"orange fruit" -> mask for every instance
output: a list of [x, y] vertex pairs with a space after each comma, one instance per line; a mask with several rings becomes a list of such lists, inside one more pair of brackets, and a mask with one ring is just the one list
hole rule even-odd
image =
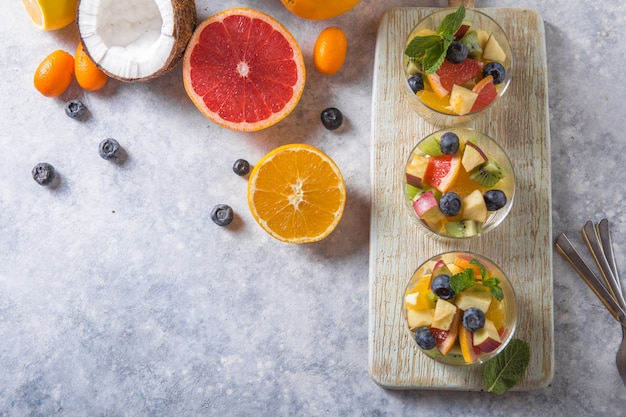
[[82, 42], [80, 42], [76, 50], [74, 61], [75, 75], [78, 83], [84, 90], [93, 91], [103, 88], [109, 78], [93, 61], [83, 48]]
[[204, 20], [196, 29], [187, 47], [183, 60], [183, 79], [187, 94], [201, 112], [212, 121], [226, 128], [241, 131], [256, 131], [273, 125], [288, 115], [299, 102], [305, 83], [305, 66], [301, 51], [296, 41], [284, 26], [272, 17], [262, 12], [245, 8], [237, 8], [223, 11]]
[[32, 22], [37, 29], [46, 31], [59, 29], [65, 27], [75, 20], [77, 7], [77, 0], [22, 0], [23, 5]]
[[345, 60], [347, 49], [347, 38], [345, 34], [340, 28], [334, 27], [330, 27], [323, 30], [319, 35], [315, 43], [313, 56], [315, 68], [322, 74], [331, 75], [339, 71], [343, 65]]
[[71, 84], [74, 72], [74, 58], [68, 52], [61, 50], [56, 50], [46, 57], [39, 65], [34, 76], [34, 86], [43, 95], [49, 97], [56, 97], [62, 94]]
[[294, 14], [305, 19], [316, 20], [323, 20], [335, 17], [348, 11], [358, 4], [360, 0], [281, 0], [285, 7]]
[[341, 172], [332, 159], [317, 148], [304, 144], [289, 144], [277, 148], [267, 154], [256, 164], [249, 177], [248, 192], [248, 202], [252, 215], [262, 228], [273, 237], [284, 242], [301, 244], [318, 241], [326, 237], [335, 229], [343, 214], [346, 198], [346, 190]]

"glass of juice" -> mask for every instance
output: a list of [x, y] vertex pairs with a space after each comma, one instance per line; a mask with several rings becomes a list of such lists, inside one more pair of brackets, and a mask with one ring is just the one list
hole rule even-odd
[[416, 145], [408, 158], [402, 179], [405, 198], [411, 214], [421, 226], [441, 237], [459, 239], [479, 236], [497, 227], [505, 219], [512, 207], [515, 191], [515, 176], [510, 160], [503, 149], [491, 138], [485, 134], [470, 128], [454, 127], [437, 131], [427, 136]]
[[404, 81], [402, 87], [408, 98], [410, 105], [419, 115], [432, 124], [442, 126], [454, 126], [474, 119], [483, 114], [503, 96], [510, 84], [513, 71], [513, 56], [507, 35], [498, 23], [484, 13], [472, 8], [461, 7], [459, 9], [449, 8], [438, 10], [421, 20], [408, 36], [403, 55]]
[[515, 294], [509, 279], [495, 263], [483, 256], [468, 252], [447, 252], [430, 258], [418, 268], [408, 282], [402, 302], [407, 332], [418, 348], [428, 356], [442, 363], [457, 365], [470, 365], [484, 362], [501, 352], [512, 338], [515, 331], [517, 315]]

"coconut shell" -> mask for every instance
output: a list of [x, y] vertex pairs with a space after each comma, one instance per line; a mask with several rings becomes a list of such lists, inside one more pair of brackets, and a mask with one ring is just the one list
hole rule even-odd
[[[125, 82], [148, 81], [161, 76], [165, 74], [175, 67], [183, 57], [186, 48], [192, 36], [197, 23], [197, 16], [195, 0], [170, 0], [172, 4], [173, 14], [173, 29], [171, 35], [176, 40], [168, 57], [159, 70], [147, 76], [139, 78], [128, 78], [114, 73], [103, 67], [93, 59], [85, 42], [82, 42], [84, 50], [102, 71], [110, 77]], [[76, 24], [79, 29], [79, 33], [82, 41], [83, 37], [80, 33], [80, 6], [82, 2], [87, 2], [91, 0], [79, 0], [77, 6], [78, 14], [77, 12]]]

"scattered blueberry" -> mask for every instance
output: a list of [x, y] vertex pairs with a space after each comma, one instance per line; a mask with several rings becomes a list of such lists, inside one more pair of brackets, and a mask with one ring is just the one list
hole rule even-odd
[[484, 193], [483, 197], [485, 201], [488, 211], [495, 211], [505, 206], [507, 202], [507, 198], [504, 192], [500, 190], [490, 190]]
[[465, 44], [459, 41], [453, 41], [449, 46], [446, 53], [446, 57], [451, 63], [456, 64], [460, 63], [466, 59], [468, 55], [468, 50]]
[[35, 181], [40, 185], [44, 186], [48, 185], [52, 183], [56, 176], [55, 169], [51, 164], [45, 162], [41, 162], [34, 166], [32, 170], [32, 176]]
[[99, 146], [99, 154], [103, 159], [107, 160], [119, 158], [121, 154], [121, 149], [119, 143], [115, 139], [111, 138], [107, 138], [102, 141]]
[[321, 112], [321, 121], [325, 128], [329, 130], [333, 130], [338, 129], [342, 125], [343, 121], [343, 116], [340, 110], [336, 108], [332, 107], [326, 109]]
[[460, 144], [459, 138], [455, 133], [451, 132], [446, 132], [441, 136], [440, 143], [441, 150], [444, 154], [455, 155], [459, 148], [459, 142]]
[[434, 335], [428, 327], [419, 327], [415, 332], [415, 340], [420, 348], [424, 350], [430, 350], [436, 347], [436, 339]]
[[74, 100], [69, 100], [66, 104], [65, 111], [66, 115], [74, 119], [80, 119], [84, 115], [85, 111], [85, 107], [80, 100], [72, 99]]
[[217, 204], [212, 210], [211, 214], [211, 218], [216, 225], [222, 226], [226, 226], [232, 222], [234, 216], [232, 208], [230, 206], [223, 204]]
[[441, 197], [439, 201], [439, 207], [442, 213], [446, 216], [450, 217], [455, 216], [460, 213], [461, 209], [462, 203], [461, 199], [459, 195], [453, 192], [445, 192]]
[[414, 93], [416, 93], [424, 89], [424, 82], [421, 76], [419, 75], [414, 75], [408, 79], [408, 82], [409, 86]]
[[469, 307], [464, 311], [462, 321], [463, 326], [468, 330], [472, 332], [478, 331], [484, 327], [485, 323], [485, 315], [483, 311], [478, 308], [474, 307]]
[[494, 84], [498, 84], [504, 81], [506, 73], [503, 65], [497, 62], [491, 62], [484, 65], [482, 73], [484, 78], [490, 75], [494, 78], [493, 79]]
[[440, 298], [446, 300], [453, 298], [456, 294], [450, 285], [450, 276], [443, 274], [435, 277], [431, 284], [431, 288], [434, 294]]
[[232, 169], [234, 173], [240, 176], [244, 176], [248, 174], [250, 171], [250, 166], [249, 162], [243, 159], [237, 159], [234, 164]]

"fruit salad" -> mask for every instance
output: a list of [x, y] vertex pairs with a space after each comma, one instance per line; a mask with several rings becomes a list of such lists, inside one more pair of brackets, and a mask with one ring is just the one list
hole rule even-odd
[[463, 120], [471, 117], [490, 105], [505, 92], [511, 80], [512, 64], [512, 54], [508, 40], [502, 28], [488, 16], [476, 10], [466, 9], [461, 5], [456, 11], [444, 10], [433, 13], [421, 21], [408, 37], [404, 52], [404, 67], [407, 80], [407, 90], [412, 101], [417, 103], [416, 110], [429, 121], [439, 124], [454, 124], [447, 115], [466, 116]]
[[481, 256], [467, 252], [449, 252], [432, 258], [418, 268], [408, 284], [403, 300], [403, 307], [407, 327], [417, 346], [429, 356], [444, 363], [466, 365], [484, 362], [502, 350], [513, 336], [516, 320], [516, 301], [514, 292], [506, 276], [493, 262]]
[[438, 235], [453, 238], [464, 238], [476, 236], [493, 229], [502, 222], [512, 207], [515, 185], [513, 169], [509, 159], [502, 149], [490, 137], [475, 130], [467, 128], [451, 128], [433, 133], [418, 143], [408, 158], [403, 178], [404, 191], [411, 210], [423, 225]]

